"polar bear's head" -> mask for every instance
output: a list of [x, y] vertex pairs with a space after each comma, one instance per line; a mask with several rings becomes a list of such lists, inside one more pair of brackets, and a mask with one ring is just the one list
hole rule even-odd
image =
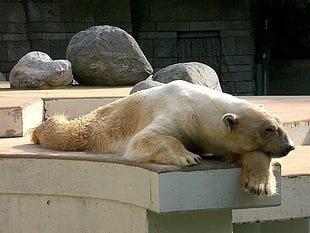
[[292, 150], [294, 150], [294, 144], [287, 134], [282, 126], [279, 118], [258, 106], [250, 104], [245, 104], [246, 107], [240, 108], [236, 111], [225, 113], [222, 118], [226, 128], [226, 137], [228, 145], [232, 152], [238, 154], [251, 151], [262, 151], [270, 157], [277, 158], [285, 156]]

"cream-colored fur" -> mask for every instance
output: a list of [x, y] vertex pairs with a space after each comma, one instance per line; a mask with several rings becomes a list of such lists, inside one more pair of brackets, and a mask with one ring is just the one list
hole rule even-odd
[[272, 159], [261, 151], [255, 151], [253, 152], [249, 152], [242, 154], [242, 155], [239, 161], [242, 167], [240, 179], [242, 185], [245, 191], [248, 191], [256, 195], [273, 195], [277, 193], [276, 186], [276, 182], [275, 177], [272, 170]]
[[[242, 167], [242, 183], [245, 189], [257, 195], [274, 195], [275, 187], [270, 169], [270, 158], [284, 156], [293, 148], [293, 144], [281, 126], [278, 118], [261, 108], [244, 100], [200, 86], [181, 81], [175, 81], [165, 85], [141, 91], [95, 110], [87, 115], [70, 121], [63, 116], [55, 116], [42, 123], [33, 132], [33, 142], [38, 143], [47, 148], [59, 150], [83, 150], [98, 153], [111, 153], [122, 154], [127, 160], [139, 162], [151, 162], [184, 166], [196, 164], [201, 160], [199, 153], [212, 153], [220, 156], [227, 160], [238, 161]], [[256, 188], [261, 186], [266, 188]]]

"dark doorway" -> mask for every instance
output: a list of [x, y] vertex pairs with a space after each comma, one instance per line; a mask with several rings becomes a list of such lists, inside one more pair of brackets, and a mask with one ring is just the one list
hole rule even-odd
[[270, 95], [306, 95], [310, 94], [310, 1], [306, 0], [263, 0], [261, 1], [254, 1], [256, 12], [256, 51], [257, 75], [258, 93]]

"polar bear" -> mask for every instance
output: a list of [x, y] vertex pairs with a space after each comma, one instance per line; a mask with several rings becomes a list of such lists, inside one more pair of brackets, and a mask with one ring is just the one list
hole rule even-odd
[[143, 162], [151, 162], [184, 166], [197, 164], [202, 160], [199, 154], [210, 153], [219, 156], [225, 160], [239, 162], [241, 166], [241, 182], [245, 190], [257, 195], [274, 195], [276, 191], [276, 186], [271, 164], [271, 159], [285, 156], [294, 148], [294, 144], [282, 127], [279, 118], [256, 105], [228, 94], [222, 93], [203, 86], [193, 84], [183, 81], [174, 81], [165, 85], [141, 91], [97, 109], [92, 112], [77, 119], [69, 120], [64, 116], [55, 116], [48, 119], [35, 128], [32, 134], [32, 141], [41, 145], [46, 148], [58, 150], [69, 150], [88, 151], [96, 153], [109, 153], [122, 154], [128, 161]]

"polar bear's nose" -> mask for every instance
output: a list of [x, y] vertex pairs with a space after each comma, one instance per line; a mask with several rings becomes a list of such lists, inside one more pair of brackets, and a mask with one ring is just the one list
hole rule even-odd
[[293, 150], [295, 149], [295, 147], [291, 145], [286, 148], [286, 152], [288, 153]]

